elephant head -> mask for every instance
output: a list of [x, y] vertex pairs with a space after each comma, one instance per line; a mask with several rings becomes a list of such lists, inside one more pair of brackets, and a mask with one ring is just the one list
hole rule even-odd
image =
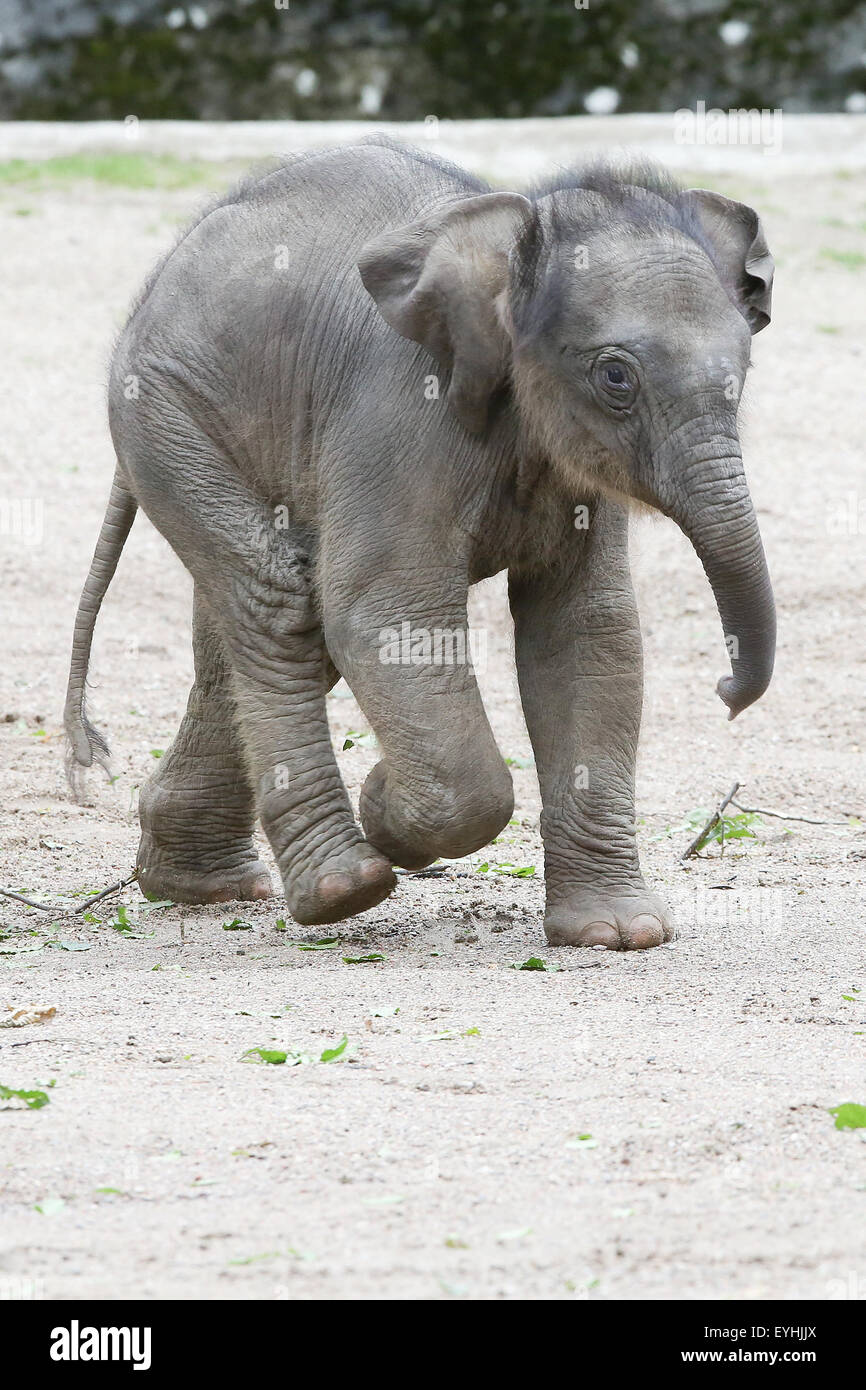
[[655, 507], [678, 522], [700, 557], [717, 600], [733, 670], [717, 686], [732, 718], [764, 693], [772, 674], [775, 644], [775, 608], [760, 536], [745, 477], [737, 428], [738, 406], [749, 362], [750, 335], [769, 323], [773, 265], [756, 212], [706, 189], [681, 190], [658, 170], [585, 173], [530, 198], [512, 192], [489, 193], [441, 204], [424, 219], [380, 236], [365, 248], [359, 263], [363, 283], [394, 330], [421, 344], [451, 371], [448, 401], [466, 430], [483, 433], [493, 393], [511, 383], [527, 447], [540, 452], [577, 497], [589, 488]]

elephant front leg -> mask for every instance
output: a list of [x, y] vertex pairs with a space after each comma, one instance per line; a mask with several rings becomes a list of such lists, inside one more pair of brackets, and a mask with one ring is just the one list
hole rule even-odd
[[551, 944], [631, 949], [649, 948], [672, 938], [673, 925], [665, 904], [647, 888], [641, 873], [635, 835], [634, 772], [642, 699], [643, 672], [639, 622], [628, 570], [624, 530], [614, 518], [603, 536], [603, 512], [599, 507], [594, 522], [600, 533], [583, 541], [583, 554], [568, 572], [540, 580], [510, 582], [520, 692], [538, 770], [542, 801], [541, 831], [544, 845], [546, 894], [545, 932]]
[[[367, 777], [360, 799], [360, 815], [367, 839], [394, 863], [415, 870], [441, 857], [457, 858], [479, 850], [499, 833], [513, 813], [513, 789], [509, 773], [497, 748], [482, 703], [471, 662], [464, 585], [444, 586], [439, 591], [420, 583], [409, 591], [396, 575], [353, 577], [350, 586], [333, 583], [325, 616], [326, 643], [376, 735], [384, 756]], [[352, 597], [340, 598], [351, 587]]]

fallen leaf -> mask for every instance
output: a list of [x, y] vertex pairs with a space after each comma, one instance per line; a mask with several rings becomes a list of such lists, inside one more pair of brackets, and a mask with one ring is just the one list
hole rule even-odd
[[56, 1006], [32, 1004], [15, 1010], [13, 1005], [8, 1007], [11, 1017], [0, 1019], [0, 1028], [19, 1027], [46, 1021], [56, 1014]]
[[327, 1063], [337, 1060], [345, 1051], [348, 1043], [348, 1037], [344, 1034], [341, 1040], [332, 1049], [326, 1049], [321, 1053], [320, 1062]]
[[66, 1204], [65, 1200], [61, 1197], [49, 1197], [34, 1205], [34, 1209], [41, 1214], [48, 1216], [56, 1215], [65, 1208]]
[[866, 1106], [855, 1103], [845, 1103], [830, 1109], [829, 1113], [835, 1117], [835, 1128], [840, 1129], [855, 1129], [866, 1128]]
[[288, 1052], [261, 1048], [252, 1048], [242, 1056], [241, 1061], [257, 1062], [275, 1065], [281, 1065], [285, 1064], [289, 1056]]
[[12, 1089], [0, 1084], [0, 1100], [16, 1099], [22, 1101], [30, 1109], [38, 1109], [49, 1103], [49, 1098], [42, 1090], [35, 1090], [29, 1091]]

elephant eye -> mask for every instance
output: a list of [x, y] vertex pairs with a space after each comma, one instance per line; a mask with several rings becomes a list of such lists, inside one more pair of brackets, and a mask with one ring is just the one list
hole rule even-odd
[[637, 395], [638, 385], [636, 374], [629, 364], [623, 360], [609, 357], [602, 357], [595, 362], [594, 377], [597, 388], [605, 403], [613, 409], [626, 410], [631, 407]]

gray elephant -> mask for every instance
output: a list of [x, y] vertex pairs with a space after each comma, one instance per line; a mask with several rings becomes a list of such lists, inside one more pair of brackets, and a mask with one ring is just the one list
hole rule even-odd
[[[774, 602], [737, 436], [737, 403], [749, 362], [750, 336], [768, 322], [773, 265], [756, 213], [711, 191], [681, 189], [662, 171], [641, 164], [563, 174], [527, 195], [490, 188], [440, 159], [379, 139], [290, 160], [250, 178], [193, 224], [147, 282], [113, 355], [109, 419], [118, 461], [110, 502], [78, 613], [65, 716], [72, 770], [107, 761], [107, 744], [85, 715], [84, 691], [94, 621], [139, 505], [171, 545], [194, 579], [195, 682], [178, 736], [140, 796], [139, 880], [144, 891], [187, 903], [268, 897], [272, 887], [251, 835], [258, 814], [278, 863], [290, 912], [302, 924], [331, 923], [375, 906], [394, 888], [393, 864], [412, 869], [481, 849], [513, 815], [512, 780], [492, 736], [469, 660], [441, 659], [413, 634], [466, 633], [468, 587], [507, 568], [520, 691], [542, 789], [547, 933], [550, 943], [628, 949], [656, 946], [673, 934], [667, 907], [645, 887], [635, 846], [634, 769], [642, 696], [641, 638], [627, 560], [627, 505], [632, 499], [672, 516], [696, 547], [717, 600], [733, 670], [717, 687], [732, 717], [758, 698], [771, 680], [775, 640]], [[326, 714], [326, 692], [344, 675], [383, 749], [361, 792], [359, 830], [336, 764]], [[412, 634], [409, 660], [383, 655], [395, 632]]]

